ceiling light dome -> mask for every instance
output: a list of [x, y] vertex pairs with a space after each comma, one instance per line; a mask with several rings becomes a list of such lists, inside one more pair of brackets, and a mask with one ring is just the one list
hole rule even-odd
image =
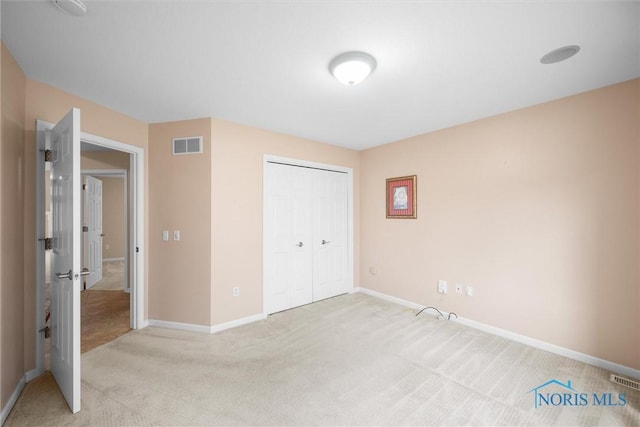
[[334, 58], [329, 65], [329, 70], [334, 77], [340, 82], [346, 85], [355, 85], [362, 82], [366, 77], [372, 73], [376, 66], [376, 60], [370, 55], [363, 52], [346, 52]]
[[85, 15], [87, 11], [86, 5], [80, 0], [52, 0], [55, 6], [62, 11], [71, 15], [79, 17]]

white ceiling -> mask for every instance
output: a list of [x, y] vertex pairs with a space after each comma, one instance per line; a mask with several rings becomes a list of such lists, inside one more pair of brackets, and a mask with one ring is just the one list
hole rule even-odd
[[[80, 19], [60, 12], [50, 1], [1, 1], [2, 39], [29, 78], [38, 80], [150, 123], [211, 116], [358, 150], [640, 77], [640, 1], [594, 1], [286, 1], [86, 1], [88, 14]], [[332, 57], [349, 50], [361, 50], [374, 55], [379, 66], [364, 83], [353, 87], [340, 85], [327, 71]], [[574, 43], [582, 47], [577, 56], [555, 65], [541, 65], [539, 59], [548, 51]]]

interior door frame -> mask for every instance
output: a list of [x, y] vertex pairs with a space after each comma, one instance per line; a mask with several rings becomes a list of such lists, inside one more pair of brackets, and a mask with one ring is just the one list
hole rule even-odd
[[[125, 236], [134, 234], [132, 229], [129, 228], [128, 211], [129, 207], [128, 192], [128, 183], [127, 170], [123, 169], [81, 169], [81, 176], [90, 176], [98, 178], [123, 178], [124, 209], [124, 226]], [[124, 259], [125, 266], [124, 277], [124, 287], [125, 291], [129, 288], [129, 284], [134, 282], [130, 276], [129, 266], [128, 262], [130, 253], [134, 253], [135, 249], [131, 243], [132, 243], [130, 238], [125, 246]], [[133, 317], [131, 321], [133, 325]]]
[[[131, 145], [81, 131], [81, 140], [95, 145], [123, 152], [130, 154], [130, 164], [131, 218], [129, 242], [130, 253], [136, 255], [131, 257], [131, 296], [132, 300], [131, 309], [132, 329], [140, 329], [146, 327], [145, 314], [145, 302], [144, 235], [145, 226], [144, 215], [144, 148]], [[48, 121], [36, 120], [36, 148], [35, 152], [36, 205], [35, 225], [36, 235], [36, 258], [35, 262], [36, 274], [35, 324], [36, 352], [36, 368], [30, 372], [27, 381], [35, 378], [44, 373], [45, 343], [44, 333], [39, 331], [45, 326], [44, 302], [45, 272], [45, 261], [44, 246], [40, 239], [45, 237], [45, 191], [44, 184], [46, 164], [44, 160], [44, 151], [49, 148], [47, 144], [46, 131], [51, 130], [54, 125]]]
[[348, 270], [347, 274], [348, 278], [347, 293], [353, 293], [355, 280], [354, 273], [354, 223], [353, 170], [352, 168], [310, 161], [280, 156], [268, 154], [263, 154], [263, 161], [262, 175], [263, 181], [263, 227], [262, 232], [263, 236], [262, 240], [263, 244], [263, 281], [262, 285], [263, 295], [262, 297], [263, 315], [267, 317], [267, 309], [265, 306], [265, 291], [264, 287], [266, 281], [264, 264], [267, 262], [267, 253], [266, 240], [264, 236], [267, 225], [266, 205], [267, 199], [265, 196], [267, 190], [266, 185], [267, 180], [265, 176], [267, 169], [266, 165], [269, 163], [275, 163], [292, 166], [346, 173], [348, 177], [347, 226], [347, 254], [348, 258], [347, 262]]

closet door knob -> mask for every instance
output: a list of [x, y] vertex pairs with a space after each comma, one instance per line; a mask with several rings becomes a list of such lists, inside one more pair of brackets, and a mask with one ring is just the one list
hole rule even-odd
[[327, 241], [323, 239], [322, 241], [322, 245], [324, 245], [330, 243], [330, 241]]
[[295, 245], [298, 247], [302, 247], [304, 246], [303, 242], [299, 242]]

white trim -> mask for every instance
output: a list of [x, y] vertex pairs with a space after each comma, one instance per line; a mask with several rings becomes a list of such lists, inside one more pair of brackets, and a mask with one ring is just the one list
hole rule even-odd
[[223, 323], [211, 326], [209, 332], [211, 333], [215, 333], [230, 329], [258, 321], [264, 320], [267, 316], [261, 313], [255, 315]]
[[419, 310], [424, 307], [420, 305], [410, 301], [399, 298], [362, 287], [357, 287], [353, 292], [358, 292], [366, 294], [381, 299], [391, 302], [414, 309]]
[[147, 326], [152, 327], [156, 327], [170, 329], [189, 331], [194, 332], [205, 333], [209, 333], [210, 327], [208, 326], [192, 324], [177, 322], [158, 320], [152, 319], [148, 319]]
[[35, 244], [36, 252], [35, 262], [36, 296], [35, 319], [35, 336], [36, 352], [35, 369], [40, 372], [44, 372], [45, 339], [44, 334], [39, 331], [45, 327], [44, 293], [45, 281], [45, 252], [38, 239], [48, 237], [44, 235], [46, 230], [45, 221], [46, 213], [45, 202], [45, 192], [44, 181], [46, 165], [43, 152], [47, 148], [48, 131], [53, 125], [37, 120], [36, 123], [36, 142], [35, 159], [36, 189]]
[[280, 156], [267, 154], [264, 154], [263, 160], [263, 164], [269, 162], [281, 163], [296, 166], [306, 167], [341, 172], [349, 174], [352, 174], [353, 169], [352, 168], [323, 163], [316, 162]]
[[215, 325], [209, 326], [159, 320], [149, 319], [146, 326], [180, 330], [202, 333], [212, 334], [247, 324], [262, 320], [263, 320], [267, 317], [263, 314], [258, 314], [251, 316]]
[[29, 371], [25, 374], [25, 378], [27, 383], [37, 378], [43, 374], [44, 374], [44, 369], [43, 371], [39, 371], [37, 368]]
[[130, 211], [132, 220], [130, 226], [129, 244], [130, 264], [132, 272], [130, 273], [131, 281], [131, 297], [133, 302], [131, 306], [131, 329], [140, 329], [144, 322], [145, 294], [144, 247], [144, 149], [142, 148], [88, 133], [81, 132], [81, 140], [88, 143], [131, 154], [130, 167], [131, 174], [127, 176], [132, 193], [133, 199]]
[[[450, 319], [465, 326], [476, 329], [536, 348], [556, 354], [632, 378], [640, 378], [640, 370], [636, 369], [576, 351], [503, 329], [469, 319], [460, 317]], [[414, 309], [422, 309], [424, 306], [389, 295], [361, 287], [356, 291], [369, 295]], [[448, 313], [441, 310], [444, 315], [448, 317]]]
[[0, 426], [4, 424], [17, 401], [26, 384], [26, 374], [20, 378], [20, 379], [14, 391], [9, 398], [6, 404], [2, 409], [0, 422]]
[[[264, 234], [266, 227], [266, 218], [264, 210], [264, 197], [266, 189], [265, 171], [267, 163], [272, 162], [286, 164], [294, 166], [306, 167], [346, 173], [348, 177], [347, 228], [348, 226], [347, 237], [347, 266], [348, 270], [347, 275], [350, 279], [350, 283], [347, 284], [347, 293], [353, 293], [355, 288], [354, 263], [354, 180], [353, 168], [322, 163], [297, 159], [286, 157], [267, 154], [263, 154], [262, 180], [263, 210], [262, 231], [263, 243], [262, 254], [263, 264], [265, 261], [265, 256], [266, 252]], [[263, 267], [263, 281], [262, 285], [263, 297], [263, 314], [266, 318], [267, 312], [265, 305], [264, 291], [265, 273]]]
[[114, 258], [103, 258], [103, 262], [110, 262], [121, 261], [125, 261], [125, 258], [123, 257], [118, 257]]
[[97, 177], [111, 177], [113, 178], [124, 177], [128, 174], [126, 169], [82, 169], [81, 172], [82, 175], [89, 175]]

